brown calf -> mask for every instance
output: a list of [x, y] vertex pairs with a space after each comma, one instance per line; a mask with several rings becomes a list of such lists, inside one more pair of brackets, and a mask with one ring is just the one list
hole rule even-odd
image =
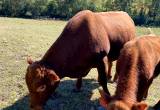
[[117, 59], [119, 55], [121, 49], [125, 43], [135, 37], [135, 26], [132, 20], [127, 13], [123, 12], [105, 12], [95, 13], [88, 10], [80, 12], [70, 19], [63, 31], [59, 37], [55, 42], [49, 49], [41, 60], [34, 62], [30, 59], [27, 60], [29, 64], [26, 75], [26, 82], [29, 90], [31, 102], [31, 108], [36, 109], [42, 109], [42, 106], [53, 92], [58, 85], [60, 81], [63, 77], [78, 78], [77, 84], [77, 88], [80, 89], [82, 81], [82, 77], [87, 75], [91, 68], [97, 68], [99, 75], [99, 82], [102, 86], [105, 92], [109, 94], [106, 83], [108, 83], [106, 79], [108, 68], [108, 63]]
[[[154, 78], [156, 78], [160, 72], [160, 37], [152, 36], [147, 36], [147, 35], [140, 38], [135, 39], [126, 43], [121, 51], [120, 56], [117, 62], [117, 72], [119, 77], [118, 78], [118, 84], [116, 90], [115, 95], [111, 97], [101, 92], [102, 96], [100, 100], [101, 101], [101, 105], [105, 106], [107, 110], [144, 110], [147, 108], [147, 104], [141, 102], [143, 98], [147, 96], [148, 90]], [[158, 104], [154, 107], [156, 108], [159, 104]]]

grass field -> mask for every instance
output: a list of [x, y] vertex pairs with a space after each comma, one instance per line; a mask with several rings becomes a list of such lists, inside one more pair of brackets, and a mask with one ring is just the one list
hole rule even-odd
[[[39, 60], [44, 54], [50, 46], [57, 38], [61, 32], [67, 22], [65, 21], [43, 20], [32, 20], [12, 18], [5, 18], [1, 17], [0, 20], [0, 109], [7, 110], [28, 110], [28, 91], [26, 86], [24, 76], [25, 78], [25, 73], [27, 65], [26, 58], [29, 54], [35, 60]], [[99, 85], [96, 80], [97, 76], [97, 72], [96, 69], [92, 69], [88, 75], [88, 76], [84, 78], [83, 83], [83, 92], [75, 93], [71, 90], [73, 90], [75, 86], [75, 79], [65, 78], [62, 81], [60, 85], [57, 89], [56, 95], [54, 95], [50, 98], [45, 106], [45, 110], [96, 110], [99, 105], [98, 100], [100, 96], [98, 91]], [[154, 82], [151, 87], [149, 91], [149, 95], [146, 102], [152, 105], [156, 103], [160, 97], [160, 76]], [[148, 33], [148, 29], [144, 27], [137, 27], [137, 35], [142, 35]], [[114, 94], [115, 84], [109, 84], [109, 90]], [[160, 28], [154, 28], [150, 27], [155, 34], [160, 34]], [[114, 74], [115, 66], [112, 71]]]

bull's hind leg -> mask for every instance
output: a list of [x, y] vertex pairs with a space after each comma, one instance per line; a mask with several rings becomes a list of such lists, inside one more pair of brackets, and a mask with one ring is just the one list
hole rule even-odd
[[110, 95], [109, 91], [107, 87], [107, 78], [108, 74], [107, 76], [108, 68], [108, 60], [107, 56], [105, 57], [101, 60], [100, 59], [99, 63], [97, 67], [98, 73], [98, 80], [104, 91], [109, 95]]
[[73, 89], [73, 92], [80, 92], [81, 91], [82, 83], [82, 77], [80, 77], [79, 79], [78, 77], [76, 84], [76, 88]]
[[82, 85], [82, 77], [80, 78], [78, 78], [76, 84], [76, 90], [78, 93], [81, 89]]
[[113, 66], [112, 61], [108, 61], [108, 69], [107, 80], [111, 82], [112, 77], [111, 72], [112, 66], [112, 64]]

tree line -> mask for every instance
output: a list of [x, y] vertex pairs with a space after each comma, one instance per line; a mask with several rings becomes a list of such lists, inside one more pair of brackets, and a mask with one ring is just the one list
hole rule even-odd
[[79, 11], [87, 9], [98, 12], [103, 11], [111, 11], [119, 10], [128, 12], [129, 14], [133, 19], [137, 25], [151, 25], [160, 26], [160, 0], [0, 0], [0, 16], [14, 17], [33, 18], [50, 18], [67, 19], [71, 18], [73, 16]]

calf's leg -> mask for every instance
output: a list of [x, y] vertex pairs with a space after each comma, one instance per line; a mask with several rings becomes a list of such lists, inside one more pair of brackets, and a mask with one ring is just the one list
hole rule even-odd
[[[138, 94], [137, 98], [139, 99], [137, 99], [140, 103], [140, 101], [145, 100], [148, 94], [148, 90], [153, 80], [153, 78], [149, 79], [142, 75], [140, 75], [139, 78], [138, 90]], [[146, 74], [147, 74], [147, 73], [146, 72]]]
[[160, 64], [158, 64], [155, 69], [153, 74], [152, 78], [148, 80], [148, 83], [147, 88], [144, 95], [144, 99], [146, 99], [148, 95], [148, 91], [150, 86], [152, 83], [154, 78], [158, 76], [160, 72]]
[[147, 98], [148, 94], [148, 92], [149, 88], [153, 81], [153, 79], [149, 80], [146, 91], [145, 91], [143, 99], [145, 100]]

